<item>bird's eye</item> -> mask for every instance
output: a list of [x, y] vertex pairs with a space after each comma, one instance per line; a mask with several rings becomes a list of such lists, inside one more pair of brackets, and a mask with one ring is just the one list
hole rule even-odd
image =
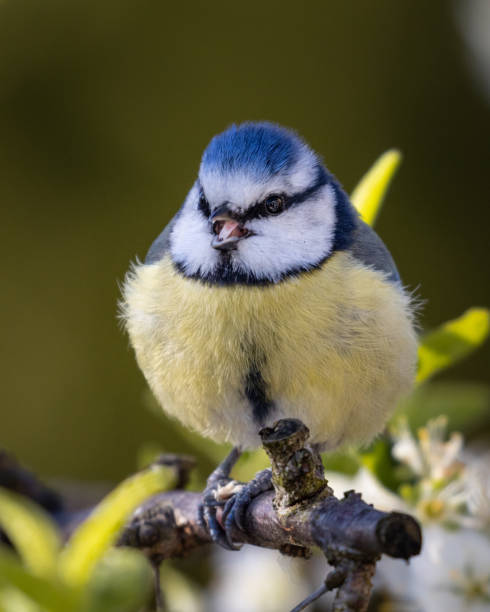
[[275, 215], [280, 213], [284, 208], [284, 198], [279, 195], [272, 195], [267, 198], [264, 203], [266, 211], [270, 214]]

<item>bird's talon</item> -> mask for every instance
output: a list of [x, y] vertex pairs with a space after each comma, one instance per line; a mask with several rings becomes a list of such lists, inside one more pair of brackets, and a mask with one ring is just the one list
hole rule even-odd
[[224, 502], [216, 500], [217, 499], [212, 498], [208, 499], [205, 499], [204, 502], [207, 508], [215, 508], [222, 507], [224, 504]]
[[226, 503], [221, 516], [221, 521], [224, 526], [224, 530], [229, 541], [231, 541], [231, 532], [235, 526], [242, 532], [246, 532], [245, 524], [245, 518], [248, 507], [255, 497], [272, 488], [272, 476], [270, 468], [258, 473], [252, 481], [245, 485], [241, 486], [239, 491], [231, 498]]
[[212, 540], [219, 545], [228, 550], [238, 550], [241, 548], [234, 544], [229, 532], [228, 534], [222, 526], [229, 510], [227, 510], [220, 523], [217, 518], [217, 508], [231, 508], [233, 499], [238, 492], [243, 488], [243, 484], [229, 478], [230, 471], [240, 455], [240, 451], [236, 446], [230, 453], [208, 478], [206, 487], [203, 494], [203, 500], [198, 509], [198, 518], [200, 526], [208, 532]]
[[234, 526], [235, 528], [234, 513], [230, 512], [224, 523], [224, 529], [227, 539], [229, 542], [233, 542], [232, 533]]
[[216, 514], [214, 510], [206, 512], [207, 520], [208, 530], [211, 537], [213, 541], [225, 549], [234, 551], [240, 549], [240, 547], [236, 546], [223, 529], [216, 517]]
[[229, 512], [231, 511], [235, 502], [235, 498], [234, 496], [230, 498], [229, 498], [225, 504], [222, 513], [221, 518], [222, 524], [226, 524], [228, 517]]
[[248, 494], [245, 498], [245, 495], [236, 505], [234, 516], [234, 521], [237, 526], [241, 531], [245, 531], [244, 522], [245, 514], [248, 507], [252, 500], [252, 497]]

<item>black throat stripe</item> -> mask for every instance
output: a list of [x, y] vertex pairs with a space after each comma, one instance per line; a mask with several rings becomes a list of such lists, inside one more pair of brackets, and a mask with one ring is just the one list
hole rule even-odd
[[272, 401], [267, 398], [266, 385], [261, 373], [257, 366], [253, 365], [245, 378], [245, 394], [252, 407], [254, 420], [259, 426], [263, 426], [265, 423], [267, 418], [272, 411], [274, 406]]

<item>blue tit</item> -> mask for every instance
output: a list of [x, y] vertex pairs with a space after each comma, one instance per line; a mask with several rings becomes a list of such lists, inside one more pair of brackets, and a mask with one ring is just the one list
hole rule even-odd
[[[328, 451], [346, 444], [365, 444], [380, 432], [397, 401], [412, 386], [417, 358], [417, 342], [410, 296], [404, 291], [393, 258], [377, 234], [360, 219], [341, 186], [314, 151], [292, 131], [268, 122], [236, 124], [212, 139], [203, 154], [198, 176], [179, 211], [151, 246], [144, 263], [134, 265], [125, 279], [122, 304], [124, 321], [139, 365], [163, 409], [188, 427], [218, 441], [231, 441], [236, 447], [220, 475], [229, 472], [241, 449], [259, 446], [259, 430], [281, 418], [299, 418], [310, 430], [311, 442]], [[206, 515], [214, 539], [224, 541], [217, 527]]]

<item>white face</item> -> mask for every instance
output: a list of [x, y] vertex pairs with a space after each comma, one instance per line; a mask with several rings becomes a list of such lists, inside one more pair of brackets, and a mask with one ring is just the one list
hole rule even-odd
[[286, 199], [303, 192], [315, 184], [318, 174], [318, 165], [308, 150], [286, 174], [278, 174], [263, 182], [245, 173], [223, 174], [201, 168], [199, 179], [189, 193], [176, 221], [170, 237], [170, 249], [172, 257], [186, 275], [219, 282], [220, 275], [225, 268], [228, 282], [235, 277], [237, 282], [277, 282], [286, 276], [316, 267], [332, 253], [336, 221], [335, 206], [335, 192], [331, 186], [324, 185], [315, 190], [308, 199], [288, 206], [278, 214], [245, 220], [241, 226], [248, 232], [248, 236], [236, 241], [232, 250], [221, 250], [211, 245], [216, 236], [212, 223], [198, 207], [201, 188], [208, 202], [211, 214], [224, 204], [232, 215], [241, 215], [273, 194], [282, 194]]

